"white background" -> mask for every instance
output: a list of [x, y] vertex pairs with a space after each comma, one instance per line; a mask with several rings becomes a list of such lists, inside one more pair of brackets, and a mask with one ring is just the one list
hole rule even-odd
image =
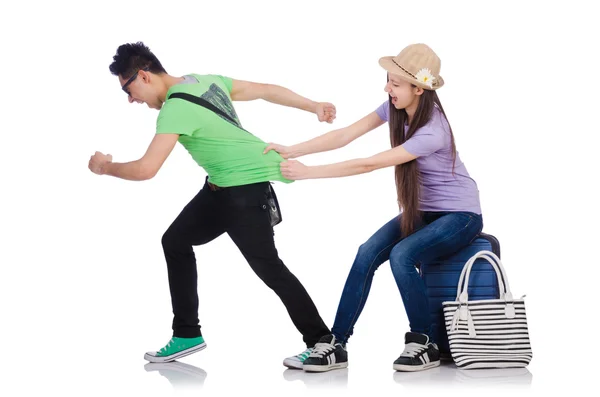
[[[121, 1], [116, 3], [43, 1], [11, 3], [0, 12], [2, 85], [1, 204], [0, 394], [169, 395], [176, 391], [198, 395], [248, 394], [297, 395], [304, 393], [358, 395], [400, 395], [412, 392], [509, 394], [578, 391], [596, 384], [598, 256], [595, 252], [598, 234], [597, 120], [598, 28], [591, 1], [547, 2], [394, 1], [359, 2], [307, 1], [298, 2], [218, 1], [175, 2]], [[502, 256], [515, 296], [525, 294], [534, 358], [525, 373], [459, 371], [446, 367], [417, 374], [394, 374], [392, 363], [403, 349], [403, 336], [409, 325], [387, 262], [377, 272], [370, 296], [349, 345], [350, 369], [314, 376], [283, 369], [282, 358], [300, 352], [304, 345], [277, 296], [257, 279], [227, 235], [197, 249], [201, 324], [209, 348], [182, 360], [207, 376], [188, 389], [144, 368], [143, 352], [160, 348], [170, 339], [171, 311], [166, 270], [160, 240], [163, 232], [201, 186], [205, 175], [179, 144], [153, 181], [130, 182], [92, 174], [86, 164], [95, 150], [113, 154], [115, 162], [139, 159], [153, 136], [157, 111], [128, 102], [108, 67], [119, 44], [141, 40], [150, 46], [170, 74], [217, 73], [240, 79], [282, 85], [314, 100], [334, 102], [339, 112], [334, 125], [320, 124], [314, 115], [260, 101], [235, 104], [244, 126], [265, 140], [291, 145], [356, 121], [385, 101], [385, 72], [377, 65], [380, 56], [395, 55], [407, 44], [425, 42], [439, 54], [446, 86], [438, 91], [454, 131], [459, 154], [479, 186], [486, 231], [501, 241]], [[276, 228], [276, 243], [282, 259], [307, 288], [326, 322], [331, 327], [345, 279], [359, 245], [397, 212], [392, 168], [360, 176], [276, 185], [285, 221]], [[304, 158], [305, 164], [319, 164], [372, 155], [390, 147], [387, 125], [340, 150]]]

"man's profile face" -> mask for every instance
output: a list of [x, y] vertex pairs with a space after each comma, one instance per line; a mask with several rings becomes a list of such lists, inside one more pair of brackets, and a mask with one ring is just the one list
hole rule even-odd
[[126, 79], [119, 75], [119, 79], [122, 89], [128, 96], [128, 101], [131, 103], [135, 102], [138, 103], [146, 103], [149, 108], [160, 109], [160, 104], [154, 91], [153, 85], [151, 83], [153, 75], [146, 70], [138, 70], [130, 77]]

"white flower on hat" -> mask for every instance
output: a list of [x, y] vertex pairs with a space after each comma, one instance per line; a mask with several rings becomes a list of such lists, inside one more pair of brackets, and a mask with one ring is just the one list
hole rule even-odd
[[427, 68], [422, 68], [415, 76], [417, 80], [418, 81], [427, 85], [431, 88], [433, 88], [433, 82], [435, 78], [431, 73], [431, 71]]

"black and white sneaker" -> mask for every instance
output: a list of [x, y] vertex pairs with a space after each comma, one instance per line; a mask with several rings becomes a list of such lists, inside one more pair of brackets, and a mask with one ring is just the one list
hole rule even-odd
[[283, 362], [283, 365], [291, 369], [298, 369], [302, 370], [303, 368], [303, 362], [309, 357], [313, 350], [312, 346], [311, 348], [308, 348], [301, 353], [297, 354], [297, 355], [286, 358]]
[[332, 335], [327, 335], [322, 337], [314, 347], [312, 352], [308, 358], [303, 363], [303, 370], [307, 372], [324, 372], [335, 369], [347, 368], [348, 364], [347, 350], [339, 343], [336, 343], [336, 338]]
[[394, 363], [393, 368], [397, 371], [418, 371], [440, 366], [440, 353], [436, 343], [430, 343], [428, 335], [410, 332], [407, 332], [405, 336], [405, 349], [398, 359]]

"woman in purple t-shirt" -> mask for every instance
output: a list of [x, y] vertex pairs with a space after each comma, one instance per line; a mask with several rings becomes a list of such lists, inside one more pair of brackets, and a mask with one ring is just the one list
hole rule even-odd
[[340, 148], [388, 121], [392, 148], [368, 158], [320, 166], [306, 166], [294, 159], [281, 163], [282, 175], [291, 180], [341, 177], [359, 174], [394, 165], [398, 199], [402, 212], [382, 227], [359, 248], [343, 290], [331, 335], [323, 337], [303, 364], [305, 371], [322, 371], [347, 367], [346, 343], [365, 304], [376, 269], [389, 258], [392, 272], [400, 292], [410, 324], [410, 331], [405, 334], [405, 348], [393, 365], [394, 369], [401, 371], [415, 371], [439, 366], [439, 350], [432, 339], [430, 314], [425, 287], [416, 269], [416, 264], [454, 253], [472, 242], [481, 231], [483, 226], [477, 184], [469, 175], [456, 150], [452, 131], [435, 90], [443, 86], [444, 82], [440, 74], [440, 58], [425, 44], [415, 44], [407, 47], [395, 57], [382, 57], [378, 63], [389, 73], [385, 89], [390, 98], [375, 111], [348, 127], [333, 131], [303, 143], [288, 147], [271, 143], [264, 151], [275, 150], [287, 159]]

